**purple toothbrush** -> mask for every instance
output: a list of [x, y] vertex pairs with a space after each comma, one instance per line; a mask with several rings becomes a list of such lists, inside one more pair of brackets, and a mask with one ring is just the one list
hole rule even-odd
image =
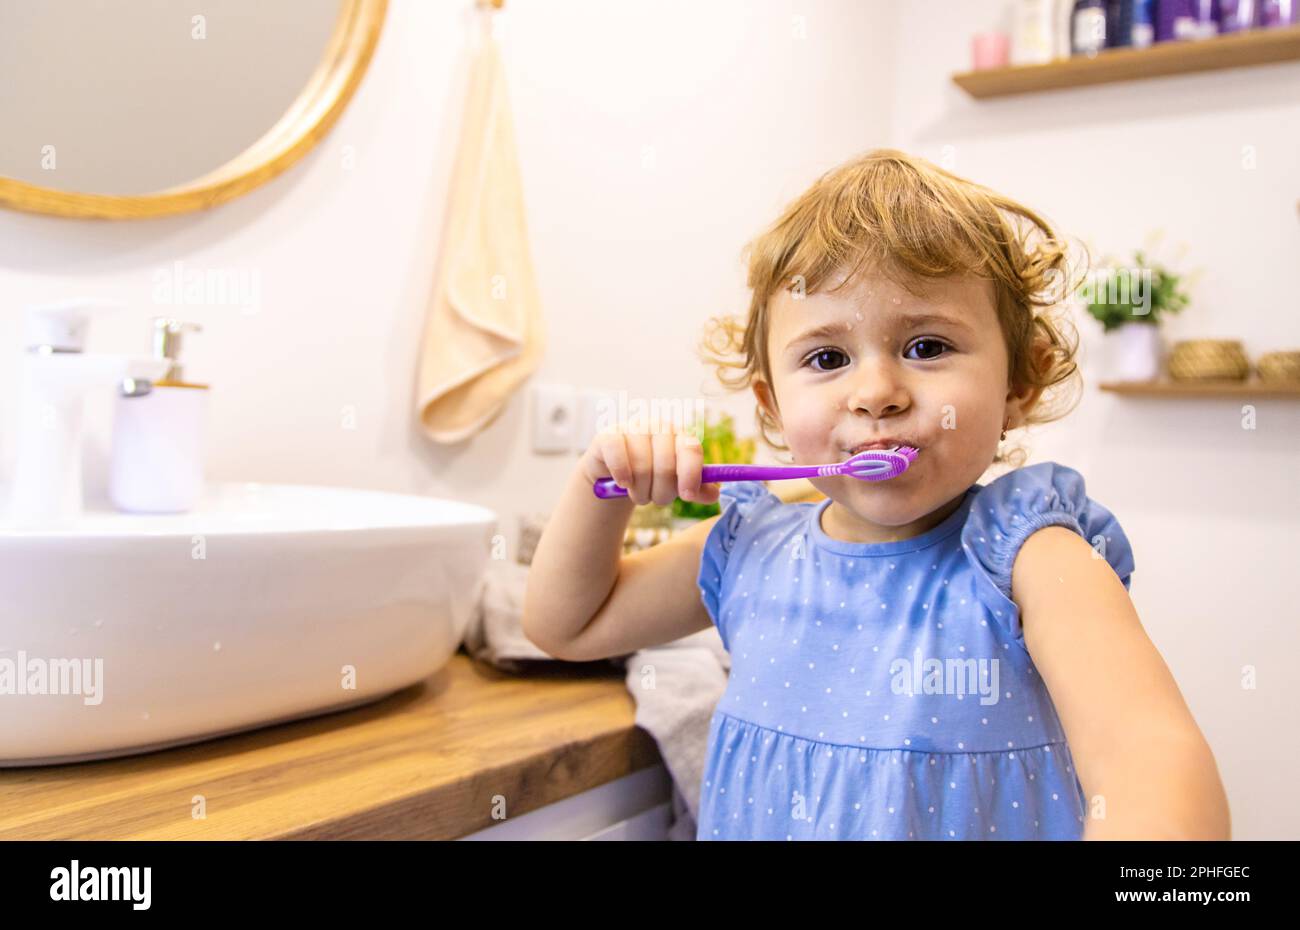
[[[845, 475], [869, 481], [883, 481], [901, 475], [915, 459], [919, 450], [906, 445], [884, 450], [866, 450], [841, 463], [817, 466], [703, 465], [700, 483], [751, 480], [778, 480], [800, 478], [827, 477]], [[597, 498], [608, 499], [628, 496], [628, 491], [616, 483], [612, 477], [598, 479], [593, 486], [593, 492]]]

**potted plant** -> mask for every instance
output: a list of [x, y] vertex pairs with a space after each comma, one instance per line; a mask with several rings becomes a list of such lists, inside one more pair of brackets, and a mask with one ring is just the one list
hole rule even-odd
[[1154, 380], [1161, 374], [1162, 356], [1159, 325], [1163, 317], [1184, 310], [1190, 299], [1184, 287], [1185, 277], [1149, 260], [1144, 250], [1134, 252], [1134, 263], [1124, 267], [1108, 260], [1080, 286], [1079, 293], [1091, 315], [1100, 322], [1111, 346], [1111, 376], [1120, 380]]

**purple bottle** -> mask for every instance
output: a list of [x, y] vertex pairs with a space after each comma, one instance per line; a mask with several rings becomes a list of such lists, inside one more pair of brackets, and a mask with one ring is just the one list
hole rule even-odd
[[1192, 32], [1196, 25], [1196, 21], [1192, 14], [1192, 0], [1161, 0], [1156, 6], [1156, 42], [1172, 42], [1176, 39], [1192, 39]]
[[1162, 42], [1195, 38], [1196, 30], [1195, 0], [1161, 0], [1157, 3], [1156, 42]]
[[1258, 19], [1258, 25], [1263, 28], [1283, 27], [1293, 25], [1297, 22], [1297, 10], [1294, 0], [1260, 0], [1260, 9]]
[[1256, 15], [1258, 11], [1258, 0], [1220, 0], [1220, 33], [1226, 34], [1253, 29], [1256, 25]]
[[1219, 34], [1220, 14], [1220, 0], [1193, 0], [1193, 16], [1195, 21], [1193, 38], [1201, 39], [1214, 37]]

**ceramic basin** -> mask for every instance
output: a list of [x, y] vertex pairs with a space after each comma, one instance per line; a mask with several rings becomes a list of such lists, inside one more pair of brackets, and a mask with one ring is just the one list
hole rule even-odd
[[147, 751], [370, 702], [423, 679], [441, 667], [458, 648], [479, 593], [498, 520], [491, 510], [450, 500], [330, 487], [236, 483], [210, 484], [193, 512], [174, 515], [140, 515], [89, 509], [69, 529], [21, 530], [0, 521], [0, 767], [80, 761]]

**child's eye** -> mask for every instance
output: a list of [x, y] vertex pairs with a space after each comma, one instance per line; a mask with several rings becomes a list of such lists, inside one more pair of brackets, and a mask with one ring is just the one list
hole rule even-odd
[[[819, 349], [806, 358], [803, 364], [807, 368], [814, 360], [823, 358], [826, 356], [837, 356], [847, 359], [844, 353], [835, 349]], [[829, 371], [844, 365], [835, 365], [828, 368], [822, 368], [815, 366], [811, 366], [816, 371]]]
[[[948, 348], [947, 344], [939, 340], [931, 338], [923, 338], [914, 342], [910, 348], [928, 344], [934, 346]], [[938, 355], [928, 355], [920, 360], [928, 360], [938, 357]]]

